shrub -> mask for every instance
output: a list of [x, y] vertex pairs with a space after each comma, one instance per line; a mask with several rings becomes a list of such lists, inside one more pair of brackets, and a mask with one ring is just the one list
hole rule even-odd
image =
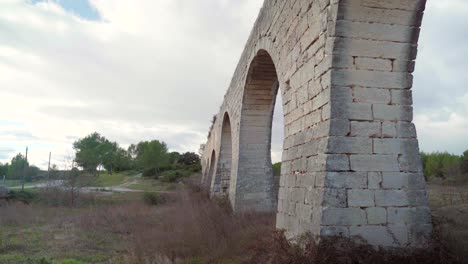
[[156, 176], [156, 169], [152, 168], [150, 169], [144, 169], [142, 172], [142, 176], [145, 177], [149, 177]]
[[193, 164], [189, 166], [189, 169], [190, 171], [195, 173], [196, 172], [200, 172], [202, 169], [202, 167], [200, 163], [195, 163], [197, 164]]
[[391, 249], [377, 248], [361, 243], [355, 239], [339, 237], [323, 237], [319, 240], [315, 237], [311, 235], [305, 235], [297, 241], [293, 242], [286, 238], [284, 231], [278, 230], [270, 234], [259, 239], [249, 250], [249, 259], [248, 263], [293, 264], [358, 263], [382, 263], [397, 264], [408, 263], [415, 264], [419, 263], [446, 264], [453, 264], [460, 263], [458, 259], [448, 250], [447, 246], [437, 237], [423, 249]]
[[37, 199], [37, 194], [30, 191], [22, 191], [10, 190], [9, 194], [9, 198], [14, 201], [17, 201], [22, 202], [28, 204], [32, 202], [36, 199]]
[[166, 202], [166, 198], [162, 195], [158, 193], [150, 192], [145, 192], [143, 195], [143, 199], [146, 204], [151, 205], [158, 205], [162, 204]]
[[53, 207], [82, 207], [87, 205], [96, 204], [96, 199], [95, 194], [91, 193], [81, 192], [79, 188], [73, 188], [63, 189], [59, 187], [52, 187], [50, 188], [43, 188], [38, 191], [36, 201], [41, 204]]
[[192, 175], [192, 171], [190, 170], [182, 169], [184, 170], [177, 170], [164, 172], [162, 178], [161, 176], [161, 181], [164, 182], [168, 182], [173, 183], [178, 181], [182, 178], [184, 178], [188, 177]]
[[273, 171], [274, 176], [280, 176], [281, 174], [281, 162], [277, 162], [279, 163], [276, 163], [272, 165]]
[[462, 158], [461, 156], [453, 155], [446, 152], [441, 153], [439, 152], [432, 153], [419, 153], [423, 164], [423, 169], [426, 179], [437, 178], [447, 179], [450, 178], [454, 178], [459, 177]]

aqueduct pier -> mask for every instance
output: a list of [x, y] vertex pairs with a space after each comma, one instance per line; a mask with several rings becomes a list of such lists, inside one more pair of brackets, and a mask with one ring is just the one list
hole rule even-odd
[[[411, 90], [419, 33], [426, 0], [266, 0], [261, 10], [241, 57], [222, 105], [203, 149], [203, 182], [214, 196], [227, 194], [235, 211], [250, 210], [277, 212], [276, 225], [292, 237], [307, 232], [318, 235], [361, 236], [370, 244], [395, 247], [416, 246], [431, 233], [432, 228], [415, 127], [412, 121], [413, 115]], [[285, 136], [283, 146], [281, 177], [274, 177], [271, 164], [271, 138], [272, 118], [276, 96], [282, 96]]]

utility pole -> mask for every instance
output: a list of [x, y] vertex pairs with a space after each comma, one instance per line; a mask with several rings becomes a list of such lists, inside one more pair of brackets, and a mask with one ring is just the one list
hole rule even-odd
[[51, 156], [51, 152], [49, 152], [49, 157], [48, 168], [48, 172], [47, 181], [50, 181], [50, 168]]
[[27, 162], [28, 158], [27, 159], [28, 155], [28, 147], [26, 147], [26, 151], [25, 162], [23, 168], [24, 166], [23, 170], [22, 183], [22, 191], [24, 191], [25, 176], [27, 169], [28, 165], [27, 164], [28, 160]]

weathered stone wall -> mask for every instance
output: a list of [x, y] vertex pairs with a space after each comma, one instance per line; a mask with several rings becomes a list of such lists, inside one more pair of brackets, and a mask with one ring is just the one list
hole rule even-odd
[[[361, 236], [373, 245], [396, 246], [414, 245], [431, 231], [430, 216], [418, 152], [418, 145], [415, 128], [412, 122], [412, 76], [425, 0], [298, 0], [282, 1], [266, 0], [250, 36], [204, 149], [203, 160], [203, 181], [210, 186], [213, 195], [221, 194], [222, 179], [229, 179], [227, 194], [235, 210], [277, 211], [277, 227], [285, 229], [291, 237], [306, 232], [323, 235]], [[274, 178], [271, 168], [271, 122], [278, 85], [283, 104], [285, 133], [281, 178]], [[230, 174], [226, 167], [226, 134], [225, 116], [230, 120], [231, 151]]]

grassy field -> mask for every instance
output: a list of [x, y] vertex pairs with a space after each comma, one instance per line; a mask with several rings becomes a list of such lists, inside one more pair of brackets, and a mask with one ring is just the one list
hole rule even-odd
[[102, 173], [99, 174], [94, 181], [90, 183], [91, 186], [96, 187], [109, 187], [118, 186], [131, 181], [137, 179], [139, 174], [137, 172], [131, 171], [129, 172], [122, 172], [110, 174], [106, 172]]
[[[26, 191], [33, 197], [30, 206], [19, 202], [6, 206], [0, 206], [0, 264], [35, 263], [75, 263], [70, 260], [82, 261], [77, 263], [116, 263], [115, 257], [127, 250], [126, 235], [125, 227], [131, 228], [132, 223], [123, 223], [118, 221], [132, 220], [127, 219], [128, 214], [133, 214], [132, 218], [138, 217], [144, 218], [154, 213], [156, 207], [144, 203], [143, 193], [108, 193], [94, 194], [84, 193], [79, 195], [79, 203], [73, 206], [66, 203], [70, 195], [65, 191], [57, 189], [52, 190], [53, 194], [44, 190], [32, 189]], [[123, 174], [106, 175], [102, 174], [96, 181], [99, 187], [116, 186], [129, 181], [140, 182], [133, 177]], [[164, 190], [164, 186], [151, 189], [157, 183], [146, 184], [144, 191], [155, 191]], [[63, 204], [56, 206], [51, 206], [48, 200], [63, 199]], [[89, 228], [95, 225], [103, 224], [97, 228]], [[145, 184], [152, 180], [144, 180]], [[105, 222], [97, 224], [97, 220]], [[105, 211], [109, 214], [101, 214]]]
[[[34, 189], [28, 191], [31, 195], [31, 204], [16, 203], [0, 206], [0, 264], [72, 264], [95, 263], [124, 264], [181, 263], [185, 264], [220, 263], [232, 264], [239, 263], [253, 263], [247, 261], [252, 248], [264, 255], [279, 257], [274, 254], [291, 255], [296, 256], [301, 249], [291, 249], [275, 240], [252, 247], [261, 238], [273, 233], [275, 219], [273, 214], [248, 214], [232, 215], [224, 200], [208, 200], [205, 194], [187, 185], [163, 183], [156, 180], [141, 178], [132, 173], [107, 175], [103, 174], [96, 180], [102, 187], [123, 186], [142, 192], [119, 192], [83, 193], [76, 197], [74, 203], [70, 203], [70, 193], [57, 189], [50, 191]], [[466, 187], [459, 187], [455, 190], [451, 186], [429, 185], [428, 190], [435, 222], [439, 223], [438, 228], [443, 230], [444, 238], [452, 250], [462, 257], [468, 260], [468, 203], [462, 194], [460, 199], [446, 199], [454, 193], [465, 193]], [[367, 256], [378, 253], [366, 251]], [[306, 263], [294, 261], [288, 263]], [[272, 247], [266, 249], [265, 245]]]
[[447, 241], [450, 245], [463, 259], [468, 260], [468, 185], [458, 185], [458, 186], [438, 184], [428, 184], [427, 186], [429, 201], [434, 219], [440, 226]]

